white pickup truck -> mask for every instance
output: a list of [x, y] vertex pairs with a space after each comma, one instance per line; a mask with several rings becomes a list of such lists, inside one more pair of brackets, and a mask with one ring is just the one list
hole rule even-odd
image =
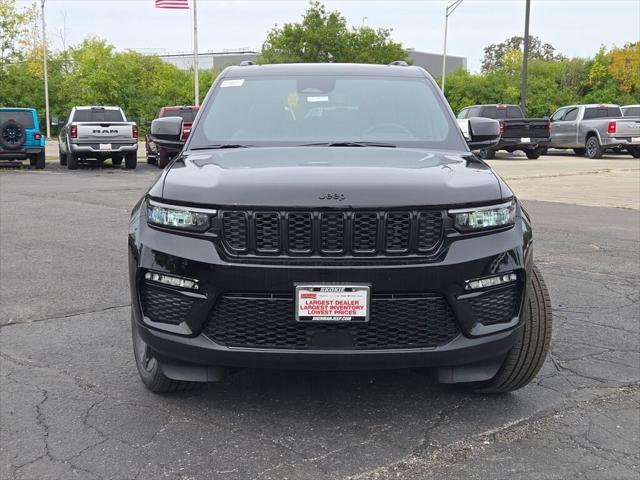
[[124, 160], [126, 169], [135, 169], [137, 164], [138, 130], [136, 123], [127, 121], [125, 114], [120, 107], [96, 106], [79, 106], [73, 108], [59, 134], [59, 154], [60, 164], [72, 170], [78, 168], [79, 162], [93, 159], [101, 163], [110, 157], [114, 166], [120, 166]]
[[576, 154], [581, 155], [587, 154], [589, 158], [601, 158], [606, 150], [618, 152], [625, 150], [635, 158], [640, 158], [640, 117], [628, 116], [623, 116], [621, 109], [618, 105], [606, 104], [590, 104], [560, 107], [551, 117], [551, 148], [573, 149]]

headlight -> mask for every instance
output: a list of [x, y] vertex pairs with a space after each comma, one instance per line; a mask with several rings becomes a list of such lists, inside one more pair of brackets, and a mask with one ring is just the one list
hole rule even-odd
[[496, 228], [512, 225], [514, 221], [516, 207], [515, 200], [503, 204], [465, 209], [461, 209], [449, 210], [449, 214], [454, 217], [454, 225], [457, 230], [463, 232], [476, 231], [485, 229]]
[[210, 217], [216, 215], [217, 211], [212, 210], [163, 204], [152, 200], [148, 200], [147, 215], [148, 224], [189, 231], [203, 232], [210, 227]]

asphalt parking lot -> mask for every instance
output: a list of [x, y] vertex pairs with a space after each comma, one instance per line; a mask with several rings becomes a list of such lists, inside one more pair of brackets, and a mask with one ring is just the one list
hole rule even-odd
[[550, 289], [555, 321], [551, 354], [536, 381], [518, 392], [500, 396], [472, 395], [409, 371], [359, 372], [320, 372], [242, 371], [217, 384], [184, 394], [159, 396], [146, 391], [138, 378], [131, 351], [126, 248], [127, 213], [160, 172], [144, 164], [136, 170], [83, 168], [72, 173], [50, 162], [46, 170], [0, 170], [0, 479], [324, 479], [637, 479], [640, 475], [640, 161], [627, 156], [610, 156], [598, 161], [565, 154], [530, 160], [502, 155], [491, 163], [524, 201], [534, 220], [536, 259]]

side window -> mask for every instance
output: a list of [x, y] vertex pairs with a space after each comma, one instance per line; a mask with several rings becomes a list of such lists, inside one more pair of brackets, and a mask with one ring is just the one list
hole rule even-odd
[[480, 116], [481, 108], [482, 107], [474, 107], [470, 109], [469, 110], [467, 117], [467, 118], [476, 117]]
[[469, 110], [470, 109], [466, 108], [459, 113], [457, 118], [460, 119], [466, 119], [468, 114]]
[[524, 117], [520, 108], [521, 107], [515, 106], [508, 106], [507, 109], [507, 118], [524, 118]]
[[552, 115], [551, 120], [552, 121], [560, 121], [567, 111], [567, 108], [561, 108]]
[[595, 107], [597, 108], [587, 108], [585, 111], [584, 115], [584, 119], [589, 119], [602, 118], [606, 117], [607, 113], [607, 109], [605, 108], [601, 108]]
[[578, 113], [579, 109], [577, 108], [571, 108], [566, 114], [563, 119], [565, 121], [571, 121], [576, 120]]

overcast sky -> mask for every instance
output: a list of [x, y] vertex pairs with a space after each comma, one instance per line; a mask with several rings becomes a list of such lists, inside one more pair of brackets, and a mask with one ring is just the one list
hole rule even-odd
[[[90, 35], [96, 35], [123, 49], [156, 49], [160, 54], [188, 51], [192, 48], [190, 11], [155, 10], [153, 0], [46, 0], [47, 31], [54, 48], [61, 48], [60, 35], [66, 24], [66, 43], [72, 46]], [[640, 40], [640, 0], [531, 0], [531, 34], [553, 45], [565, 56], [592, 56], [602, 44], [608, 47]], [[272, 25], [299, 20], [309, 4], [302, 0], [264, 0], [242, 1], [198, 0], [200, 51], [245, 48], [258, 50]], [[430, 52], [441, 53], [443, 48], [444, 10], [447, 2], [438, 0], [346, 1], [328, 0], [323, 3], [330, 9], [340, 10], [351, 25], [361, 25], [364, 20], [368, 26], [393, 29], [392, 37], [404, 46]], [[470, 71], [479, 71], [484, 46], [501, 41], [514, 35], [523, 35], [525, 0], [464, 0], [449, 20], [448, 52], [453, 55], [466, 56]], [[24, 0], [17, 0], [20, 7], [32, 2]]]

